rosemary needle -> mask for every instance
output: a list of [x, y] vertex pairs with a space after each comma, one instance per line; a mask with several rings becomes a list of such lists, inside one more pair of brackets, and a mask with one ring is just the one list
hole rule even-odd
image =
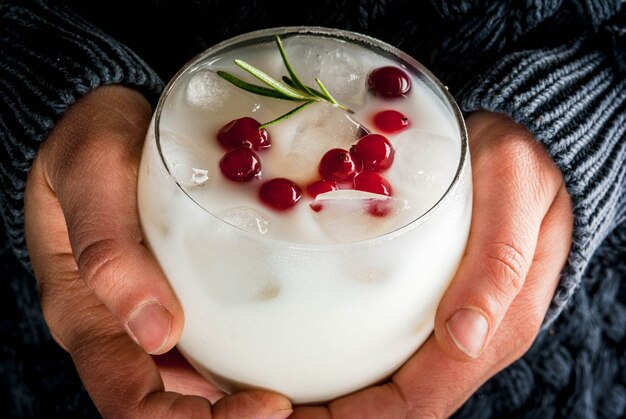
[[282, 82], [275, 79], [259, 69], [242, 60], [238, 59], [234, 60], [235, 64], [262, 82], [265, 86], [253, 84], [245, 81], [230, 73], [223, 71], [218, 71], [217, 74], [237, 87], [252, 93], [272, 98], [292, 101], [303, 102], [295, 108], [273, 120], [262, 124], [261, 127], [266, 127], [275, 124], [288, 118], [312, 104], [316, 102], [327, 102], [349, 113], [353, 113], [353, 111], [336, 101], [319, 79], [315, 79], [320, 90], [307, 86], [300, 80], [290, 64], [279, 36], [275, 34], [275, 40], [284, 64], [290, 77], [282, 76]]

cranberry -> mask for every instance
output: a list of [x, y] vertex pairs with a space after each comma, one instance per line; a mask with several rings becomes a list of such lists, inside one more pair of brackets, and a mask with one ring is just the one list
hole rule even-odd
[[311, 197], [316, 198], [319, 194], [332, 191], [338, 189], [338, 185], [335, 181], [328, 179], [320, 179], [308, 185], [306, 189], [307, 192]]
[[369, 214], [375, 217], [383, 217], [387, 216], [390, 212], [390, 206], [387, 202], [378, 200], [373, 200], [367, 205], [367, 210]]
[[323, 205], [321, 203], [314, 201], [310, 203], [310, 207], [313, 211], [318, 212], [319, 212], [323, 209]]
[[260, 123], [251, 117], [243, 117], [231, 121], [221, 128], [217, 135], [218, 140], [222, 146], [228, 150], [241, 147], [246, 147], [257, 151], [264, 148], [270, 147], [271, 143], [267, 131], [263, 128], [259, 129]]
[[378, 113], [374, 116], [373, 121], [375, 126], [380, 130], [387, 133], [393, 133], [401, 130], [409, 126], [409, 119], [403, 114], [397, 111], [393, 110], [386, 110]]
[[378, 174], [373, 172], [368, 171], [364, 171], [356, 175], [354, 179], [354, 189], [357, 190], [383, 195], [390, 196], [392, 192], [391, 186], [388, 181]]
[[391, 144], [387, 138], [379, 134], [370, 134], [359, 139], [356, 144], [352, 146], [351, 153], [359, 157], [363, 164], [363, 168], [371, 171], [380, 172], [387, 170], [393, 162], [395, 152]]
[[243, 182], [248, 181], [260, 173], [261, 169], [261, 162], [259, 156], [252, 150], [248, 148], [236, 148], [226, 152], [220, 161], [219, 165], [222, 172], [227, 178], [234, 181]]
[[356, 175], [358, 168], [350, 153], [346, 150], [337, 148], [328, 151], [324, 154], [319, 164], [318, 170], [321, 176], [326, 179], [330, 179], [338, 181], [344, 181], [352, 179]]
[[384, 66], [376, 69], [371, 72], [368, 77], [368, 84], [369, 88], [374, 94], [389, 98], [397, 98], [405, 95], [411, 90], [411, 81], [409, 76], [400, 68], [393, 66]]
[[301, 189], [297, 184], [290, 180], [285, 178], [274, 178], [262, 184], [259, 194], [261, 201], [270, 207], [279, 210], [285, 210], [291, 208], [298, 202], [301, 197]]

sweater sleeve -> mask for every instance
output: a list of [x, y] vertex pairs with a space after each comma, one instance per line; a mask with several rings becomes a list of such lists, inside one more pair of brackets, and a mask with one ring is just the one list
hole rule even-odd
[[578, 11], [590, 26], [586, 31], [568, 42], [544, 48], [527, 48], [506, 52], [488, 68], [463, 88], [457, 97], [464, 112], [483, 109], [505, 114], [526, 126], [545, 147], [562, 172], [567, 189], [573, 201], [575, 222], [572, 248], [559, 285], [543, 325], [548, 325], [558, 316], [580, 284], [588, 262], [599, 245], [616, 226], [626, 220], [626, 76], [626, 20], [618, 2], [595, 2], [590, 0], [580, 2]]
[[54, 5], [52, 1], [42, 0], [20, 1], [0, 1], [0, 110], [0, 212], [8, 241], [18, 259], [27, 267], [29, 266], [23, 231], [23, 197], [27, 173], [41, 142], [45, 140], [57, 119], [81, 96], [99, 86], [110, 84], [121, 84], [134, 87], [149, 95], [156, 95], [162, 87], [162, 81], [143, 61], [127, 48], [101, 32], [67, 8]]

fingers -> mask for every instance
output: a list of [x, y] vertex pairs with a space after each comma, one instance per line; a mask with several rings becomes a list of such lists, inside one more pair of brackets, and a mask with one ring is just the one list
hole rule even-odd
[[133, 342], [109, 310], [80, 277], [80, 273], [72, 254], [62, 210], [43, 175], [41, 166], [37, 161], [31, 170], [26, 196], [27, 239], [33, 266], [41, 287], [42, 310], [53, 336], [70, 353], [83, 383], [103, 417], [159, 418], [163, 417], [180, 418], [198, 417], [215, 418], [271, 417], [284, 418], [291, 414], [289, 400], [279, 395], [257, 391], [245, 392], [222, 398], [213, 407], [208, 400], [195, 394], [218, 394], [215, 390], [209, 389], [204, 381], [200, 386], [195, 374], [184, 374], [171, 368], [168, 373], [169, 387], [182, 390], [192, 396], [166, 391], [158, 368], [151, 356]]
[[165, 354], [151, 356], [157, 367], [166, 391], [174, 392], [182, 394], [199, 396], [213, 403], [224, 397], [227, 394], [214, 386], [201, 375], [187, 362], [176, 348], [174, 348]]
[[138, 220], [136, 201], [137, 168], [143, 141], [150, 117], [150, 108], [138, 92], [120, 87], [104, 87], [96, 90], [73, 105], [54, 130], [41, 152], [41, 163], [45, 177], [60, 202], [65, 219], [72, 249], [82, 277], [88, 286], [125, 327], [130, 336], [150, 354], [164, 353], [174, 345], [182, 331], [183, 314], [179, 304], [155, 260], [142, 243], [142, 236]]
[[[377, 386], [334, 401], [328, 407], [322, 406], [313, 406], [297, 407], [290, 419], [329, 419], [333, 418], [386, 419], [409, 418], [409, 406], [405, 401], [399, 387], [394, 383], [388, 383], [381, 386]], [[418, 417], [426, 417], [424, 414]]]
[[561, 269], [569, 251], [572, 228], [571, 202], [565, 188], [560, 188], [542, 223], [534, 257], [522, 290], [510, 306], [494, 335], [490, 344], [485, 348], [481, 357], [470, 363], [450, 357], [432, 336], [425, 343], [394, 376], [391, 382], [381, 386], [373, 387], [335, 401], [325, 407], [297, 407], [292, 415], [294, 419], [320, 418], [333, 419], [347, 419], [356, 417], [364, 419], [407, 417], [412, 418], [442, 418], [451, 416], [485, 381], [523, 355], [532, 343], [540, 326], [555, 289]]
[[466, 253], [453, 280], [439, 305], [435, 323], [435, 334], [440, 344], [449, 354], [458, 359], [473, 359], [479, 356], [494, 334], [512, 302], [516, 298], [523, 286], [534, 255], [541, 223], [561, 184], [561, 176], [547, 154], [525, 129], [512, 122], [496, 119], [497, 125], [479, 118], [468, 118], [468, 130], [472, 143], [474, 204], [471, 230]]
[[[467, 254], [440, 305], [437, 315], [435, 332], [393, 377], [391, 383], [367, 389], [335, 401], [326, 407], [295, 408], [294, 418], [370, 418], [381, 417], [380, 406], [397, 413], [397, 417], [441, 418], [449, 416], [488, 379], [524, 354], [535, 339], [557, 285], [560, 272], [570, 250], [573, 220], [571, 201], [561, 181], [561, 175], [547, 155], [523, 129], [505, 118], [493, 115], [475, 114], [468, 122], [472, 147], [475, 208]], [[483, 326], [472, 326], [472, 319], [457, 323], [458, 333], [463, 333], [472, 328], [485, 338], [477, 344], [452, 339], [446, 323], [458, 309], [469, 308], [485, 318]], [[471, 362], [465, 362], [476, 354], [481, 356]], [[456, 343], [467, 345], [461, 349]]]
[[481, 386], [484, 382], [527, 352], [538, 332], [557, 285], [559, 275], [570, 249], [572, 226], [571, 203], [568, 195], [564, 188], [560, 188], [554, 201], [541, 224], [539, 239], [532, 264], [521, 292], [511, 305], [490, 343], [478, 359], [470, 363], [450, 358], [432, 336], [426, 343], [393, 378], [413, 412], [431, 412], [430, 417], [446, 417], [450, 415]]

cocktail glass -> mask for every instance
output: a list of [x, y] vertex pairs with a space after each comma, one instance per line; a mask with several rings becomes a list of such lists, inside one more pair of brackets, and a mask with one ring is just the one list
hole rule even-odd
[[[445, 87], [423, 66], [402, 51], [370, 37], [347, 31], [314, 27], [286, 27], [259, 31], [232, 38], [205, 51], [183, 67], [167, 86], [160, 99], [145, 142], [139, 175], [138, 200], [140, 218], [145, 240], [158, 261], [181, 303], [185, 314], [185, 323], [178, 348], [194, 367], [209, 379], [228, 392], [246, 388], [262, 388], [285, 394], [295, 403], [311, 403], [327, 401], [386, 379], [412, 355], [432, 332], [436, 308], [462, 257], [468, 237], [471, 215], [471, 177], [467, 136], [461, 113]], [[271, 238], [236, 226], [210, 211], [190, 193], [190, 185], [175, 174], [180, 170], [162, 145], [168, 121], [178, 117], [174, 98], [187, 74], [213, 62], [220, 55], [244, 46], [272, 43], [276, 33], [286, 42], [293, 36], [330, 38], [359, 46], [391, 58], [427, 88], [445, 111], [458, 145], [452, 157], [457, 169], [445, 191], [428, 210], [403, 226], [370, 239], [344, 243], [302, 243]]]

